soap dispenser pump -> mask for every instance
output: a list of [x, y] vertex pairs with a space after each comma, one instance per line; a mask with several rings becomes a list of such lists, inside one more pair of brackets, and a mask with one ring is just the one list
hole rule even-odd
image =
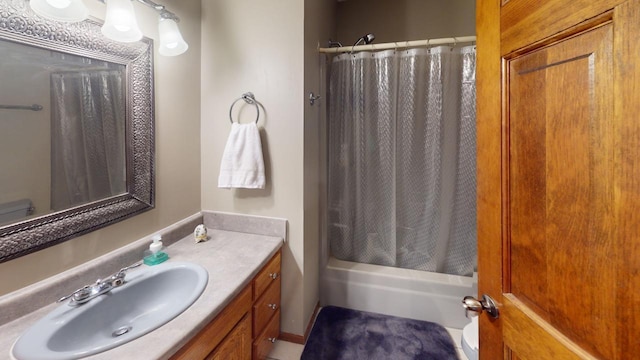
[[165, 261], [169, 258], [168, 254], [166, 252], [161, 240], [161, 235], [154, 235], [152, 238], [152, 242], [149, 247], [149, 249], [144, 251], [143, 260], [144, 264], [151, 266], [159, 264]]

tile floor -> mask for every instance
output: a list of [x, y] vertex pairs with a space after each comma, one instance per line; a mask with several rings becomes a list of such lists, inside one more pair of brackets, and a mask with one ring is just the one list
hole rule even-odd
[[[299, 344], [277, 340], [272, 351], [267, 358], [269, 360], [299, 360], [305, 346]], [[461, 348], [461, 342], [462, 330], [458, 329], [447, 328], [456, 345], [460, 360], [468, 360]]]

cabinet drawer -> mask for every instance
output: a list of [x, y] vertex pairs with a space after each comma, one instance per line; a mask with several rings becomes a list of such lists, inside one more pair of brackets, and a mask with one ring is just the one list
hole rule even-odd
[[280, 307], [281, 287], [281, 279], [278, 278], [254, 304], [253, 307], [253, 331], [254, 337], [261, 333], [265, 326]]
[[281, 253], [279, 250], [270, 261], [258, 274], [254, 279], [253, 294], [253, 301], [259, 298], [271, 283], [280, 278], [281, 258]]
[[253, 360], [262, 360], [266, 359], [272, 348], [274, 343], [279, 336], [280, 332], [280, 310], [278, 309], [259, 337], [256, 338], [253, 344]]

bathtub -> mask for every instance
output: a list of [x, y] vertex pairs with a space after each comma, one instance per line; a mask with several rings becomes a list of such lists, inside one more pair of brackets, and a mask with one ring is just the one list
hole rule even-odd
[[339, 260], [329, 256], [321, 276], [321, 306], [330, 305], [403, 317], [434, 322], [450, 328], [461, 329], [470, 321], [465, 316], [461, 301], [464, 296], [477, 294], [477, 277], [467, 277], [357, 263]]

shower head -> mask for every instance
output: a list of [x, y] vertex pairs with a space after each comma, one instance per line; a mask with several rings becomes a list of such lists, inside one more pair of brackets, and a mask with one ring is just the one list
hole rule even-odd
[[370, 33], [359, 38], [353, 46], [355, 47], [356, 46], [359, 44], [364, 41], [365, 44], [370, 44], [375, 38], [374, 34]]
[[375, 39], [375, 35], [371, 33], [365, 35], [360, 39], [363, 39], [365, 43], [365, 44], [369, 44], [373, 42]]

